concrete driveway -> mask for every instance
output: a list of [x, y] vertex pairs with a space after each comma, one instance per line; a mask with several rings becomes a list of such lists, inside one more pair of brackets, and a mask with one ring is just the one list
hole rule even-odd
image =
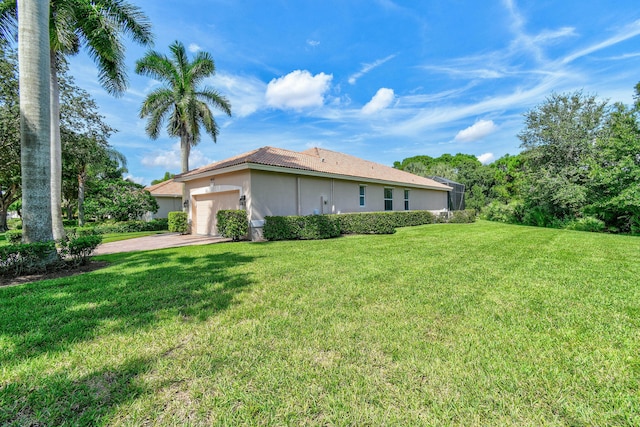
[[182, 235], [178, 233], [164, 233], [131, 239], [100, 244], [92, 255], [102, 255], [126, 252], [151, 250], [194, 245], [203, 245], [231, 241], [231, 239], [213, 236], [187, 235]]

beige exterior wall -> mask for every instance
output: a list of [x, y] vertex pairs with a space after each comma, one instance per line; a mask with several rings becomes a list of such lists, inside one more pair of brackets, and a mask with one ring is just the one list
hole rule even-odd
[[[409, 189], [409, 210], [422, 210], [441, 211], [447, 209], [447, 192], [399, 186], [390, 186], [345, 180], [260, 171], [251, 171], [251, 193], [249, 211], [253, 220], [262, 220], [265, 216], [280, 215], [308, 215], [316, 213], [339, 213], [384, 211], [384, 188], [393, 188], [393, 211], [404, 211], [404, 190]], [[359, 205], [359, 197], [360, 185], [366, 185], [365, 204], [364, 208]]]
[[182, 200], [181, 196], [176, 197], [168, 196], [154, 196], [157, 202], [159, 207], [158, 211], [154, 214], [150, 213], [150, 219], [161, 218], [168, 218], [168, 213], [174, 211], [182, 211]]
[[[384, 188], [393, 188], [393, 211], [404, 211], [404, 190], [409, 189], [409, 210], [419, 210], [442, 211], [447, 209], [447, 192], [441, 191], [405, 187], [401, 185], [391, 186], [354, 181], [258, 170], [244, 170], [215, 176], [197, 179], [185, 184], [190, 195], [189, 216], [193, 234], [206, 229], [207, 233], [216, 234], [214, 220], [217, 209], [240, 209], [239, 197], [246, 196], [245, 206], [251, 221], [259, 221], [268, 216], [302, 215], [340, 213], [385, 211]], [[359, 198], [360, 185], [364, 185], [366, 189], [364, 208], [359, 205]], [[206, 228], [197, 222], [209, 217]], [[203, 213], [201, 209], [207, 209], [212, 212]]]

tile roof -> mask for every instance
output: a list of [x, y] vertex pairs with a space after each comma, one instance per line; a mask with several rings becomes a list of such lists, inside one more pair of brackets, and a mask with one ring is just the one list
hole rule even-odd
[[177, 182], [172, 179], [157, 184], [145, 187], [145, 189], [155, 196], [182, 196], [183, 184], [182, 182]]
[[245, 164], [255, 164], [337, 175], [414, 185], [427, 187], [435, 189], [449, 190], [451, 188], [431, 179], [422, 177], [400, 170], [345, 154], [320, 148], [312, 148], [302, 152], [298, 152], [267, 146], [224, 160], [210, 164], [177, 176], [182, 181], [188, 181], [188, 178], [234, 166]]

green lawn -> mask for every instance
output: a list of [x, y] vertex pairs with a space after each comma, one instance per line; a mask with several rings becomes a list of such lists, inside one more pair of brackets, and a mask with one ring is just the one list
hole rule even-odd
[[86, 275], [0, 289], [0, 425], [417, 425], [638, 426], [640, 418], [640, 238], [525, 227], [481, 222], [474, 224], [443, 224], [401, 229], [391, 236], [354, 236], [324, 241], [219, 244], [104, 256], [113, 265]]
[[108, 233], [103, 235], [102, 243], [105, 243], [118, 241], [125, 240], [153, 235], [167, 233], [169, 232], [165, 230], [163, 231], [146, 231], [138, 232], [116, 233]]
[[[117, 233], [108, 233], [103, 235], [102, 243], [105, 243], [118, 241], [141, 237], [158, 234], [167, 233], [166, 229], [165, 231], [149, 231], [139, 232]], [[8, 245], [8, 241], [6, 240], [5, 233], [0, 233], [0, 246]]]

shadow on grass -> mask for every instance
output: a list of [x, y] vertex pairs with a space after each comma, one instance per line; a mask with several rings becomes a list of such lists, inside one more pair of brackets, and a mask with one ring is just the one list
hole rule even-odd
[[[212, 254], [193, 256], [177, 255], [175, 251], [161, 251], [117, 255], [108, 258], [116, 264], [105, 269], [82, 275], [8, 288], [0, 289], [0, 364], [11, 372], [12, 367], [42, 355], [78, 349], [78, 344], [103, 336], [147, 330], [163, 320], [177, 318], [186, 322], [201, 321], [211, 317], [232, 305], [236, 294], [252, 283], [249, 276], [231, 268], [251, 262], [255, 258], [231, 253]], [[38, 372], [31, 372], [19, 383], [0, 382], [0, 424], [17, 425], [32, 424], [35, 418], [51, 426], [68, 417], [84, 425], [85, 412], [95, 415], [105, 414], [112, 406], [134, 398], [142, 392], [135, 384], [134, 378], [147, 370], [154, 361], [137, 359], [134, 353], [123, 366], [87, 374], [82, 380], [70, 379], [63, 372], [50, 376], [38, 376]]]

